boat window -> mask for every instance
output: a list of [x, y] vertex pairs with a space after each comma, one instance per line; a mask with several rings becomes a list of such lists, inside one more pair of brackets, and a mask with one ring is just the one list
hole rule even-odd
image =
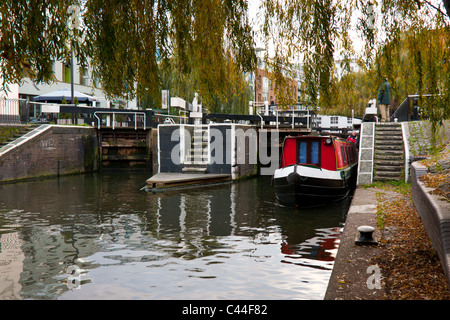
[[316, 164], [320, 163], [319, 162], [319, 145], [318, 141], [315, 141], [311, 142], [311, 163]]
[[300, 141], [298, 147], [298, 163], [305, 164], [314, 164], [318, 165], [320, 162], [320, 146], [319, 141], [315, 140], [317, 141]]
[[347, 160], [345, 151], [344, 146], [341, 146], [341, 153], [343, 158], [343, 162], [346, 163], [347, 163]]
[[300, 142], [299, 149], [299, 163], [307, 163], [307, 142]]

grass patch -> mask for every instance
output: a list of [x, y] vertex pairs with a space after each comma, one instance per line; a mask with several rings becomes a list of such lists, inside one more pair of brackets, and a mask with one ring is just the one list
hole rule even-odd
[[11, 127], [7, 126], [9, 127], [0, 127], [0, 143], [4, 143], [4, 142], [8, 141], [8, 139], [14, 136], [14, 134], [18, 133], [19, 131], [19, 129], [15, 127]]
[[[391, 209], [388, 203], [394, 200], [395, 194], [399, 194], [410, 197], [411, 193], [411, 183], [405, 183], [403, 180], [399, 181], [391, 180], [393, 181], [378, 181], [368, 185], [363, 186], [367, 189], [372, 188], [381, 190], [377, 192], [376, 191], [376, 195], [378, 204], [376, 213], [377, 219], [377, 224], [379, 229], [382, 230], [384, 229], [386, 224], [387, 214]], [[389, 198], [394, 197], [391, 199]]]
[[387, 182], [382, 181], [378, 181], [371, 184], [366, 185], [363, 187], [367, 189], [370, 188], [377, 188], [385, 190], [390, 190], [399, 193], [403, 194], [407, 194], [411, 192], [411, 183], [407, 183], [402, 180], [400, 181], [391, 180], [393, 181], [385, 181]]

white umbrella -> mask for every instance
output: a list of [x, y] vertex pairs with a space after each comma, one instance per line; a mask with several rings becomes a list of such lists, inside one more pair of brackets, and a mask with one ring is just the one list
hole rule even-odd
[[[67, 102], [71, 102], [71, 90], [69, 89], [61, 89], [56, 91], [55, 91], [44, 94], [39, 96], [33, 97], [33, 101], [40, 102], [61, 102], [64, 98]], [[73, 92], [74, 95], [74, 99], [76, 97], [79, 103], [80, 102], [91, 102], [96, 100], [96, 98], [92, 96], [76, 91]]]

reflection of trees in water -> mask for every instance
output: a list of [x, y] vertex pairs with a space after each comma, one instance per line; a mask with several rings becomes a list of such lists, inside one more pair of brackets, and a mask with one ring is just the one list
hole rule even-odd
[[[286, 256], [285, 262], [292, 263], [301, 259], [331, 259], [329, 252], [335, 238], [330, 228], [339, 226], [342, 221], [342, 204], [326, 209], [302, 211], [277, 206], [272, 188], [263, 177], [232, 183], [195, 189], [158, 193], [147, 193], [139, 189], [146, 175], [136, 173], [124, 175], [103, 173], [90, 175], [83, 175], [0, 186], [2, 197], [0, 208], [7, 219], [0, 220], [0, 227], [8, 232], [17, 231], [22, 242], [20, 249], [23, 255], [20, 282], [25, 289], [24, 297], [38, 298], [44, 290], [46, 298], [57, 296], [68, 288], [56, 279], [71, 265], [77, 264], [84, 269], [95, 269], [99, 265], [83, 258], [104, 255], [111, 251], [111, 263], [141, 262], [168, 257], [190, 260], [208, 256], [232, 254], [242, 249], [240, 245], [248, 240], [256, 246], [280, 245], [280, 252]], [[121, 256], [114, 248], [125, 248], [134, 252], [136, 256]], [[273, 239], [266, 243], [261, 239]], [[21, 227], [12, 227], [13, 222]]]

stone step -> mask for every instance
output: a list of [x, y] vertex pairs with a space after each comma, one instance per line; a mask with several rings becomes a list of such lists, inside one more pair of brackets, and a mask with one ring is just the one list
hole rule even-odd
[[376, 126], [376, 128], [383, 128], [400, 127], [401, 129], [401, 125], [400, 123], [396, 123], [394, 122], [392, 123], [378, 123], [374, 126]]
[[374, 168], [374, 175], [382, 176], [387, 177], [394, 177], [399, 176], [399, 172], [397, 171], [392, 171], [376, 170]]
[[30, 126], [22, 127], [19, 128], [18, 132], [17, 132], [13, 134], [7, 139], [1, 143], [0, 142], [0, 147], [2, 147], [14, 141], [33, 130], [37, 128], [39, 126], [33, 125]]
[[390, 166], [374, 164], [374, 171], [377, 172], [400, 172], [404, 169], [403, 168], [402, 166]]
[[206, 133], [207, 131], [206, 129], [196, 128], [193, 129], [193, 133], [194, 135], [197, 134], [202, 134], [202, 135]]
[[402, 177], [399, 176], [395, 177], [379, 176], [375, 175], [373, 178], [373, 181], [398, 181], [402, 180]]
[[402, 139], [402, 135], [401, 131], [395, 132], [397, 131], [376, 131], [375, 136], [375, 138], [390, 137], [397, 137], [401, 139]]
[[376, 131], [392, 131], [401, 132], [402, 130], [401, 126], [377, 126], [375, 127]]
[[403, 141], [403, 139], [402, 135], [394, 134], [395, 135], [383, 134], [375, 134], [375, 140], [398, 140]]
[[191, 148], [190, 150], [190, 154], [193, 155], [207, 155], [208, 153], [208, 149], [206, 148], [202, 148], [196, 147], [198, 148]]
[[208, 162], [206, 161], [185, 161], [184, 165], [189, 165], [204, 166], [208, 165]]
[[404, 166], [404, 162], [403, 159], [398, 159], [393, 160], [391, 159], [387, 160], [381, 159], [374, 159], [374, 164], [382, 166]]
[[182, 172], [185, 173], [207, 173], [207, 168], [208, 167], [194, 164], [184, 164], [186, 165], [182, 168]]
[[385, 150], [377, 148], [374, 150], [375, 152], [374, 158], [385, 159], [385, 160], [392, 159], [396, 159], [400, 157], [403, 158], [403, 149], [393, 150]]
[[196, 141], [191, 144], [191, 146], [195, 147], [193, 148], [200, 147], [204, 148], [208, 146], [208, 145], [207, 141], [203, 141], [205, 140], [201, 141]]
[[403, 146], [403, 140], [384, 139], [375, 139], [375, 145], [388, 145]]
[[194, 136], [198, 136], [202, 135], [203, 136], [207, 135], [206, 132], [206, 130], [198, 130], [194, 129], [193, 134]]
[[403, 146], [399, 145], [381, 145], [375, 144], [374, 151], [379, 153], [390, 154], [390, 153], [395, 154], [403, 154]]
[[186, 160], [187, 162], [191, 162], [195, 163], [199, 162], [204, 163], [208, 161], [208, 156], [206, 155], [194, 155], [190, 154], [192, 155], [187, 155]]

